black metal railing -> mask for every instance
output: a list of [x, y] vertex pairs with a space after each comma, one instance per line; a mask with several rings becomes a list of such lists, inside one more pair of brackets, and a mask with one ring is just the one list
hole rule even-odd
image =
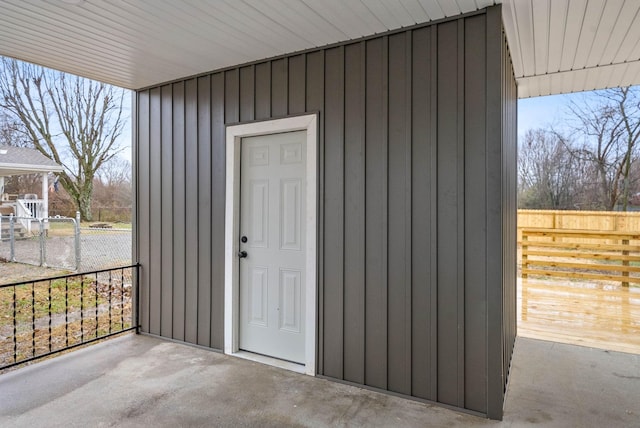
[[134, 289], [138, 283], [139, 264], [121, 267], [0, 285], [0, 370], [41, 358], [128, 331], [136, 329], [135, 322], [137, 315], [134, 300]]

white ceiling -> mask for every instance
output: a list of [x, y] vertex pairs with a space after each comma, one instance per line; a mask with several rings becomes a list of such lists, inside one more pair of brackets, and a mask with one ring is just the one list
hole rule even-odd
[[503, 2], [504, 24], [514, 63], [520, 97], [587, 90], [640, 83], [640, 0], [207, 0], [0, 0], [0, 55], [13, 57], [132, 89], [137, 89], [221, 68], [365, 36], [472, 11]]

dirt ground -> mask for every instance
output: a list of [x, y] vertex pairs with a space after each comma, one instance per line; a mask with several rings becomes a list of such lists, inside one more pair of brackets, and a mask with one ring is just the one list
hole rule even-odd
[[18, 263], [9, 263], [0, 261], [0, 285], [23, 281], [51, 277], [70, 273], [69, 271], [58, 269], [41, 267]]

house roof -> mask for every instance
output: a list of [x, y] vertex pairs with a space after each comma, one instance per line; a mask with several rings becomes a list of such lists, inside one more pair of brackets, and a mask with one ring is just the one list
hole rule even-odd
[[132, 89], [139, 89], [217, 69], [361, 37], [475, 11], [502, 2], [505, 30], [513, 60], [520, 97], [525, 97], [640, 84], [640, 0], [300, 0], [234, 0], [198, 1], [146, 0], [107, 2], [100, 0], [0, 0], [0, 55], [12, 57]]
[[0, 176], [6, 176], [45, 172], [60, 172], [64, 169], [55, 162], [45, 156], [38, 151], [34, 149], [6, 146], [0, 146]]

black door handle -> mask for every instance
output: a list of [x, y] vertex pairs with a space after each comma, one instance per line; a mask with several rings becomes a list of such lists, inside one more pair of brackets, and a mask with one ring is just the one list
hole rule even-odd
[[238, 257], [241, 258], [246, 258], [248, 254], [247, 253], [246, 251], [242, 251], [238, 252]]

